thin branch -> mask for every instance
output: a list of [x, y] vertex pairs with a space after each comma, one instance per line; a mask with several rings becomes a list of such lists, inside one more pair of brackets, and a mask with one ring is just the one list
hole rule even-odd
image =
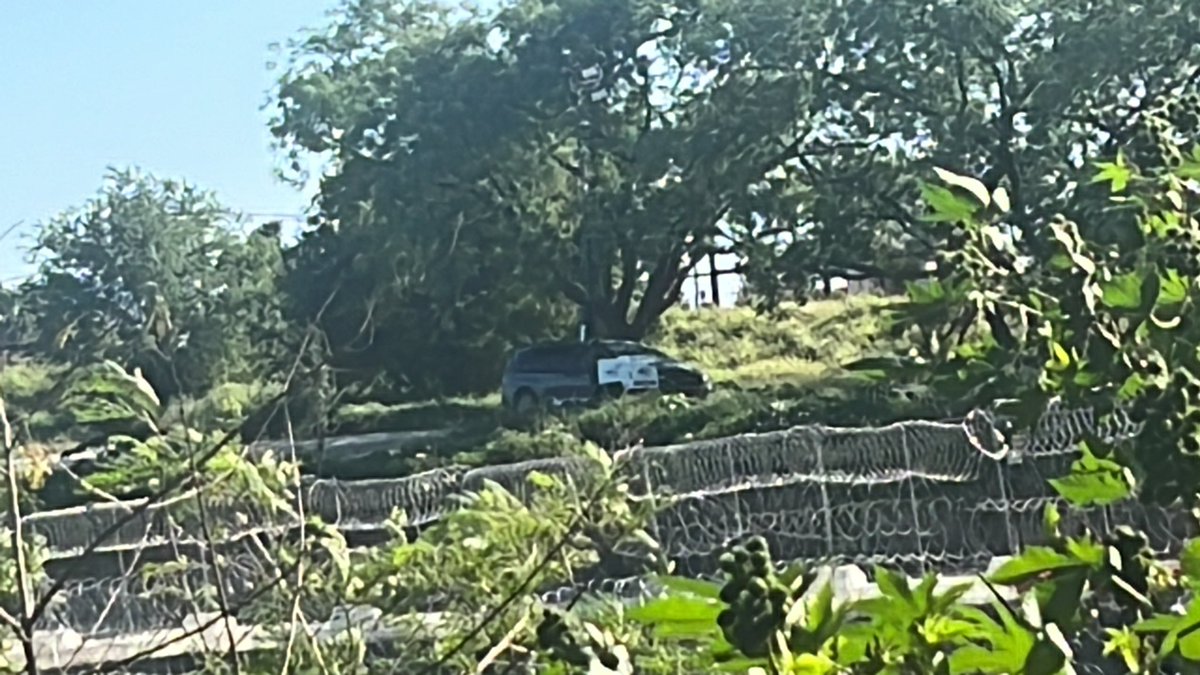
[[497, 643], [484, 657], [479, 663], [475, 671], [477, 675], [481, 675], [486, 672], [488, 667], [492, 665], [496, 660], [501, 655], [512, 646], [517, 635], [525, 628], [528, 623], [528, 615], [520, 617], [521, 618]]
[[30, 675], [38, 675], [37, 657], [34, 642], [34, 626], [36, 622], [31, 611], [32, 599], [32, 590], [26, 560], [19, 499], [20, 495], [16, 477], [15, 454], [16, 447], [12, 429], [7, 414], [4, 399], [0, 396], [0, 425], [3, 429], [3, 439], [6, 458], [6, 473], [9, 495], [9, 520], [11, 543], [16, 565], [16, 581], [19, 598], [20, 617], [18, 634], [26, 661], [26, 672]]

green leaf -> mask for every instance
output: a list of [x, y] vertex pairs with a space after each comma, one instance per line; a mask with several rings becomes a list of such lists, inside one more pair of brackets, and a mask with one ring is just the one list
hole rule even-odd
[[944, 187], [931, 185], [923, 185], [922, 190], [923, 199], [933, 212], [922, 216], [921, 220], [928, 222], [962, 222], [971, 221], [979, 207], [965, 198]]
[[913, 604], [913, 595], [906, 577], [885, 567], [878, 566], [875, 570], [875, 576], [877, 588], [884, 597], [893, 598], [903, 601], [907, 604]]
[[1187, 541], [1180, 554], [1180, 569], [1192, 584], [1200, 583], [1200, 539], [1191, 539]]
[[1160, 648], [1160, 657], [1164, 657], [1175, 651], [1179, 652], [1181, 656], [1190, 660], [1200, 661], [1200, 600], [1193, 599], [1189, 605], [1186, 613], [1183, 617], [1179, 617], [1175, 624], [1167, 633]]
[[706, 621], [715, 626], [716, 618], [722, 610], [722, 604], [717, 600], [693, 596], [669, 595], [661, 598], [654, 599], [629, 609], [626, 613], [627, 618], [635, 622], [650, 625], [669, 623], [691, 624], [698, 621]]
[[1053, 372], [1060, 372], [1069, 368], [1071, 361], [1070, 355], [1064, 347], [1057, 341], [1051, 341], [1050, 345], [1051, 355], [1051, 359], [1047, 364], [1047, 368]]
[[1160, 288], [1160, 292], [1158, 298], [1158, 305], [1162, 307], [1178, 305], [1186, 299], [1188, 291], [1188, 281], [1182, 277], [1175, 269], [1168, 269], [1161, 279]]
[[1092, 181], [1094, 183], [1110, 183], [1112, 193], [1118, 193], [1124, 191], [1131, 179], [1132, 173], [1126, 164], [1123, 153], [1119, 152], [1115, 162], [1110, 163], [1102, 162], [1097, 164], [1099, 171]]
[[1010, 654], [999, 652], [994, 652], [978, 645], [967, 645], [953, 652], [950, 657], [950, 672], [957, 673], [978, 673], [995, 674], [1019, 672], [1023, 663], [1014, 661]]
[[1041, 613], [1044, 621], [1058, 625], [1067, 626], [1075, 625], [1081, 608], [1081, 602], [1088, 576], [1087, 568], [1078, 568], [1057, 575], [1053, 582], [1046, 587], [1048, 593], [1041, 607]]
[[906, 286], [907, 294], [910, 301], [915, 304], [920, 305], [933, 304], [939, 301], [945, 300], [948, 296], [946, 287], [937, 279], [918, 282], [908, 282]]
[[[1070, 649], [1062, 638], [1061, 633], [1052, 633], [1039, 640], [1029, 652], [1022, 670], [1023, 675], [1059, 675], [1070, 656]], [[1056, 627], [1052, 624], [1047, 626], [1048, 633]]]
[[1122, 465], [1112, 460], [1096, 458], [1084, 447], [1084, 458], [1073, 463], [1071, 473], [1065, 477], [1057, 479], [1050, 479], [1049, 482], [1059, 494], [1073, 505], [1080, 508], [1108, 505], [1126, 499], [1131, 493], [1133, 485], [1131, 473]]
[[1132, 630], [1137, 633], [1151, 634], [1156, 633], [1166, 633], [1171, 631], [1176, 628], [1185, 617], [1176, 615], [1160, 614], [1143, 620], [1133, 625]]
[[1061, 534], [1059, 529], [1062, 517], [1059, 510], [1054, 502], [1051, 502], [1046, 505], [1043, 515], [1043, 525], [1047, 536], [1056, 539]]
[[1058, 573], [1090, 567], [1089, 563], [1078, 558], [1061, 553], [1047, 547], [1032, 547], [1027, 549], [1018, 556], [1005, 563], [991, 575], [991, 580], [995, 583], [1006, 585], [1016, 585], [1048, 573]]
[[1142, 305], [1142, 295], [1143, 279], [1136, 273], [1130, 272], [1113, 278], [1109, 281], [1101, 283], [1102, 292], [1101, 301], [1109, 309], [1132, 310], [1139, 309]]
[[538, 471], [531, 471], [528, 475], [528, 479], [532, 485], [540, 489], [545, 490], [553, 489], [558, 483], [555, 478], [545, 473]]

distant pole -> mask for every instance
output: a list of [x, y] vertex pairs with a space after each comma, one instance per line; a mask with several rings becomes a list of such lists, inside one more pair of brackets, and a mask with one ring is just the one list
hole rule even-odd
[[700, 291], [699, 274], [694, 265], [690, 273], [693, 287], [693, 298], [692, 309], [700, 309]]
[[717, 267], [716, 253], [709, 253], [708, 258], [709, 258], [710, 272], [709, 276], [710, 282], [710, 286], [711, 300], [714, 307], [720, 307], [720, 286]]
[[592, 322], [592, 294], [593, 282], [591, 268], [591, 254], [590, 237], [588, 233], [584, 231], [581, 235], [580, 247], [581, 259], [581, 274], [584, 282], [585, 302], [581, 312], [581, 322], [579, 332], [579, 341], [584, 343], [587, 339], [588, 331]]

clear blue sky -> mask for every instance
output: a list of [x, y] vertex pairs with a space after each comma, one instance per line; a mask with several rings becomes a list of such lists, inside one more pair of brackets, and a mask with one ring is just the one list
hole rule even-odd
[[325, 12], [338, 4], [336, 0], [1, 0], [0, 9], [0, 235], [18, 220], [26, 223], [0, 241], [0, 283], [30, 272], [23, 255], [36, 223], [89, 198], [99, 188], [106, 166], [138, 166], [161, 176], [180, 177], [215, 191], [226, 205], [243, 211], [300, 213], [310, 198], [273, 178], [274, 159], [263, 106], [276, 73], [268, 71], [269, 44], [297, 35], [300, 29], [323, 25]]

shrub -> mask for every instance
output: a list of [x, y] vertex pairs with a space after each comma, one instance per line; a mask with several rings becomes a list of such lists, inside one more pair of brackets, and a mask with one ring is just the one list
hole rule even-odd
[[53, 388], [65, 374], [65, 367], [34, 361], [7, 364], [0, 368], [0, 394], [4, 397], [10, 418], [20, 431], [28, 433], [31, 437], [46, 440], [65, 435], [71, 427], [72, 417], [61, 410], [48, 405], [46, 399]]
[[555, 425], [540, 431], [531, 433], [513, 430], [503, 430], [480, 451], [463, 452], [455, 456], [455, 462], [472, 465], [489, 465], [518, 462], [527, 460], [578, 455], [585, 442], [570, 432], [564, 425]]
[[717, 392], [704, 399], [691, 399], [681, 396], [666, 396], [646, 395], [625, 397], [580, 414], [573, 422], [581, 437], [605, 448], [621, 448], [640, 443], [651, 446], [671, 444], [698, 438], [709, 438], [787, 426], [787, 416], [781, 413], [788, 405], [780, 406], [778, 400], [768, 392], [728, 390]]

